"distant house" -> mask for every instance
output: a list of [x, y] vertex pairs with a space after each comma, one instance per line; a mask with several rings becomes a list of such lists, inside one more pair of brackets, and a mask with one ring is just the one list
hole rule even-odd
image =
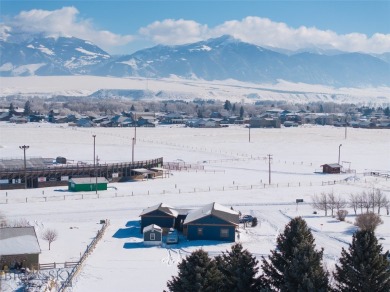
[[159, 226], [155, 224], [153, 224], [146, 226], [143, 230], [143, 234], [144, 244], [147, 245], [161, 245], [162, 241], [162, 228]]
[[171, 228], [174, 228], [176, 219], [178, 216], [178, 212], [172, 207], [165, 204], [161, 203], [145, 209], [144, 209], [140, 215], [141, 219], [141, 233], [145, 227], [153, 224], [157, 225], [161, 227], [167, 231]]
[[337, 163], [332, 163], [334, 164], [325, 164], [320, 166], [323, 168], [323, 173], [333, 174], [338, 173], [342, 172], [341, 171], [342, 166], [341, 165]]
[[104, 177], [87, 177], [83, 178], [73, 178], [69, 179], [68, 184], [68, 190], [71, 191], [77, 192], [82, 191], [90, 191], [103, 190], [107, 190], [107, 188], [108, 180]]
[[256, 118], [251, 118], [249, 122], [251, 128], [280, 128], [281, 126], [281, 122], [279, 118], [267, 117], [254, 117]]
[[39, 255], [41, 251], [35, 229], [32, 225], [27, 227], [8, 227], [0, 228], [0, 270], [4, 270], [5, 266], [9, 268], [22, 268], [22, 267], [31, 269], [35, 266], [39, 264]]
[[199, 209], [189, 212], [183, 223], [183, 232], [189, 240], [218, 240], [234, 242], [236, 229], [239, 224], [239, 214], [235, 211], [216, 203], [211, 203]]

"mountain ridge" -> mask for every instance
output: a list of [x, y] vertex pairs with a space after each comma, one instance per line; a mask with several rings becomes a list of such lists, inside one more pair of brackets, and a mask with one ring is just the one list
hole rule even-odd
[[0, 76], [27, 76], [31, 75], [46, 76], [69, 75], [86, 75], [124, 77], [168, 78], [172, 76], [178, 76], [185, 79], [220, 80], [232, 79], [245, 82], [264, 83], [275, 83], [281, 80], [298, 83], [317, 84], [338, 87], [390, 86], [390, 69], [389, 54], [373, 55], [359, 53], [331, 52], [327, 55], [325, 51], [312, 49], [304, 52], [287, 53], [243, 42], [228, 35], [188, 44], [171, 46], [159, 45], [138, 51], [130, 55], [112, 56], [91, 42], [72, 37], [46, 38], [35, 38], [18, 44], [0, 41]]

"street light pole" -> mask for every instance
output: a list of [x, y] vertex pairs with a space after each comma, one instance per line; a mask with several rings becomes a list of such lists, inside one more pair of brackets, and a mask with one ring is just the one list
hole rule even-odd
[[342, 145], [341, 143], [339, 146], [338, 160], [338, 164], [340, 164], [340, 149]]
[[26, 150], [29, 149], [29, 146], [25, 145], [21, 146], [18, 147], [21, 149], [23, 149], [24, 155], [24, 169], [25, 185], [25, 189], [27, 189], [27, 179], [26, 164]]
[[95, 183], [95, 191], [97, 194], [97, 181], [96, 168], [95, 147], [95, 141], [96, 135], [92, 135], [94, 143], [93, 146], [93, 165], [94, 169]]

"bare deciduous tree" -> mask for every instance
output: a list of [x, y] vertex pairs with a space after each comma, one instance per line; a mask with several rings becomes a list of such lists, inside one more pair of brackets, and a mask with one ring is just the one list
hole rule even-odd
[[339, 209], [345, 208], [347, 205], [347, 201], [345, 199], [341, 198], [340, 194], [335, 200], [335, 207], [338, 213], [341, 210]]
[[380, 216], [372, 212], [368, 212], [368, 213], [358, 215], [355, 220], [355, 226], [357, 226], [360, 228], [358, 229], [369, 231], [375, 231], [376, 227], [381, 224], [383, 223], [383, 221], [380, 217]]
[[381, 208], [385, 206], [387, 199], [386, 197], [380, 189], [376, 189], [375, 192], [375, 205], [377, 208], [377, 213], [380, 214], [380, 212]]
[[42, 235], [42, 239], [48, 241], [49, 245], [49, 249], [50, 251], [51, 243], [54, 242], [58, 237], [58, 232], [54, 229], [46, 229]]
[[337, 205], [336, 201], [337, 201], [335, 196], [333, 192], [333, 191], [329, 193], [328, 194], [328, 204], [329, 208], [331, 211], [331, 215], [333, 218], [334, 214], [334, 210], [335, 210]]
[[359, 206], [359, 195], [356, 195], [351, 193], [349, 197], [349, 202], [348, 206], [352, 208], [353, 208], [355, 215], [357, 214], [357, 210]]
[[327, 212], [329, 207], [328, 204], [328, 199], [326, 194], [322, 192], [320, 196], [314, 195], [312, 199], [312, 205], [315, 209], [322, 210], [325, 212], [325, 216], [327, 216]]
[[25, 218], [19, 218], [21, 219], [17, 219], [10, 222], [9, 226], [14, 227], [24, 227], [31, 226], [27, 219]]

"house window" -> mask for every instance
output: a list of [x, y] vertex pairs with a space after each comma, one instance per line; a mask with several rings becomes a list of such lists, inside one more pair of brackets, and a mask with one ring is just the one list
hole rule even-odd
[[150, 240], [153, 241], [155, 240], [155, 233], [150, 233]]
[[221, 228], [220, 232], [220, 236], [221, 238], [225, 238], [229, 237], [229, 229], [227, 228]]
[[203, 236], [203, 228], [197, 228], [197, 232], [198, 236]]

